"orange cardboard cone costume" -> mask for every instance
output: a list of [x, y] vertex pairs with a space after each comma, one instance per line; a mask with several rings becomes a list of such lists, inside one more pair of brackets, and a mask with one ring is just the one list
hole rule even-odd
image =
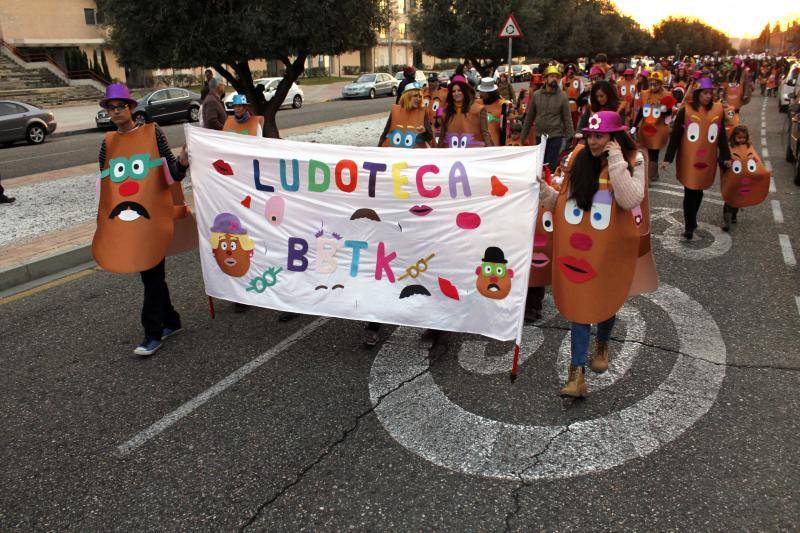
[[175, 205], [156, 143], [155, 124], [143, 125], [128, 133], [109, 132], [105, 137], [107, 166], [101, 173], [97, 226], [92, 245], [92, 255], [99, 265], [106, 270], [121, 273], [141, 272], [150, 269], [162, 261], [167, 253], [173, 238], [174, 221], [187, 215], [186, 206]]
[[[414, 109], [405, 109], [401, 104], [394, 104], [391, 109], [389, 129], [381, 145], [382, 147], [415, 148], [427, 148], [424, 138], [425, 128], [425, 122], [427, 111], [424, 106]], [[404, 93], [412, 91], [421, 91], [422, 87], [416, 83], [406, 85]]]
[[[675, 100], [673, 96], [662, 88], [660, 91], [645, 90], [640, 93], [640, 103], [642, 111], [642, 121], [639, 130], [639, 136], [640, 144], [646, 148], [661, 150], [667, 145], [669, 134], [669, 126], [666, 120], [671, 107], [669, 103]], [[662, 80], [663, 78], [658, 71], [650, 74], [650, 79]]]
[[[553, 215], [555, 227], [553, 249], [555, 266], [552, 273], [553, 293], [557, 309], [567, 320], [581, 324], [591, 324], [601, 322], [615, 315], [624, 303], [630, 292], [639, 254], [641, 236], [632, 212], [622, 209], [615, 201], [605, 158], [599, 176], [599, 187], [594, 197], [590, 212], [582, 210], [570, 196], [570, 176], [576, 157], [586, 147], [579, 145], [572, 154], [568, 163], [566, 177], [557, 200]], [[624, 130], [616, 112], [601, 112], [591, 117], [587, 131], [600, 133]]]
[[[683, 133], [681, 137], [681, 146], [677, 157], [676, 177], [686, 188], [696, 190], [706, 190], [713, 184], [716, 173], [718, 153], [718, 136], [724, 135], [723, 120], [723, 109], [721, 103], [715, 102], [709, 111], [702, 107], [698, 112], [688, 105], [684, 109], [684, 124], [675, 124], [675, 127], [683, 127]], [[700, 82], [711, 82], [705, 79]]]
[[770, 173], [766, 168], [752, 145], [742, 144], [731, 148], [732, 158], [732, 166], [721, 175], [721, 193], [725, 203], [732, 207], [739, 208], [757, 205], [765, 200], [769, 191]]

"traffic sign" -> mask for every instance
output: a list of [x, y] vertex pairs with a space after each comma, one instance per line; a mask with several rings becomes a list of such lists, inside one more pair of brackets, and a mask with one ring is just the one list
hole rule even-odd
[[501, 38], [519, 38], [523, 36], [522, 32], [519, 25], [512, 14], [509, 14], [507, 19], [501, 28], [498, 37]]

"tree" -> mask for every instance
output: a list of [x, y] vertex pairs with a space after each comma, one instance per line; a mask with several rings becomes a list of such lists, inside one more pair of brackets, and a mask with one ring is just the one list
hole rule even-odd
[[101, 49], [101, 53], [100, 55], [102, 75], [106, 78], [105, 79], [110, 81], [112, 79], [111, 77], [110, 70], [108, 65], [107, 58], [105, 53], [105, 49]]
[[[106, 20], [111, 28], [110, 44], [120, 61], [128, 67], [155, 68], [182, 68], [210, 65], [240, 93], [245, 95], [257, 114], [265, 116], [264, 136], [278, 138], [279, 133], [275, 119], [277, 111], [292, 85], [303, 72], [308, 56], [342, 53], [373, 45], [375, 41], [375, 29], [384, 24], [385, 8], [382, 0], [307, 0], [289, 3], [276, 0], [208, 0], [199, 4], [192, 0], [142, 0], [134, 3], [129, 0], [97, 0], [98, 9], [107, 14]], [[271, 100], [267, 102], [262, 91], [256, 88], [248, 62], [255, 59], [280, 60], [285, 66], [285, 73]]]
[[653, 29], [654, 45], [653, 53], [657, 55], [668, 55], [674, 52], [677, 46], [686, 53], [695, 54], [711, 54], [715, 52], [726, 53], [732, 46], [728, 37], [718, 30], [698, 20], [684, 17], [669, 17], [656, 24]]

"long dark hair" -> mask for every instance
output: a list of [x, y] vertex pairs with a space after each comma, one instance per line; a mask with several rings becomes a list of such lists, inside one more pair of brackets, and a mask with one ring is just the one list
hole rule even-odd
[[482, 103], [486, 105], [490, 105], [501, 98], [498, 90], [497, 90], [486, 93], [486, 97], [482, 97]]
[[454, 81], [456, 82], [451, 82], [448, 88], [447, 99], [447, 104], [445, 112], [444, 123], [448, 123], [452, 117], [456, 114], [456, 104], [452, 95], [452, 90], [453, 86], [458, 86], [461, 90], [464, 96], [461, 110], [463, 114], [467, 114], [473, 101], [473, 97], [471, 89], [468, 84], [461, 81]]
[[[599, 177], [604, 156], [595, 157], [584, 140], [582, 149], [575, 157], [569, 177], [570, 191], [570, 196], [582, 210], [587, 211], [591, 209], [593, 198], [599, 187]], [[611, 133], [611, 140], [617, 141], [626, 159], [637, 150], [635, 142], [625, 130]], [[633, 171], [630, 164], [629, 171]]]
[[[690, 104], [694, 110], [699, 111], [701, 107], [700, 100], [700, 93], [704, 90], [709, 90], [707, 89], [701, 89], [698, 87], [692, 92], [692, 96]], [[712, 98], [706, 109], [710, 110], [713, 105], [714, 101], [713, 95], [714, 93], [712, 89]]]
[[[592, 84], [590, 95], [590, 103], [591, 111], [595, 113], [599, 111], [617, 111], [619, 107], [619, 98], [616, 90], [607, 80], [598, 80]], [[597, 100], [597, 91], [602, 91], [607, 97], [607, 102], [604, 106], [600, 106]]]

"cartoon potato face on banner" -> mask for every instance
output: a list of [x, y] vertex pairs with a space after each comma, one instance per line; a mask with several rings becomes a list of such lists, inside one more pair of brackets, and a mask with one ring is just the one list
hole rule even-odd
[[503, 299], [507, 297], [510, 292], [514, 275], [513, 269], [508, 268], [502, 249], [493, 246], [486, 248], [482, 260], [482, 264], [477, 267], [475, 271], [477, 278], [476, 283], [476, 287], [479, 293], [484, 296], [491, 299]]
[[[718, 151], [717, 143], [719, 136], [725, 134], [722, 125], [722, 105], [717, 101], [708, 112], [704, 109], [697, 111], [687, 105], [685, 109], [685, 120], [683, 126], [684, 130], [678, 155], [676, 170], [677, 179], [686, 187], [695, 190], [703, 190], [709, 188], [715, 180]], [[681, 126], [676, 123], [675, 127]]]
[[222, 213], [217, 215], [211, 228], [211, 238], [212, 252], [219, 267], [226, 274], [233, 277], [243, 277], [249, 270], [254, 248], [254, 244], [236, 216], [230, 213]]
[[584, 324], [592, 324], [608, 319], [620, 309], [628, 296], [634, 275], [639, 251], [640, 235], [631, 213], [623, 210], [617, 205], [609, 188], [607, 171], [605, 167], [601, 174], [601, 182], [590, 211], [583, 211], [569, 196], [569, 186], [567, 181], [557, 200], [554, 212], [555, 236], [553, 245], [554, 267], [552, 273], [553, 294], [558, 311], [568, 320]]
[[732, 166], [723, 173], [721, 179], [721, 193], [726, 203], [733, 207], [741, 208], [756, 205], [764, 201], [768, 195], [770, 180], [770, 173], [766, 168], [752, 146], [740, 145], [731, 148], [732, 158]]
[[141, 272], [156, 266], [165, 256], [172, 240], [176, 213], [171, 192], [167, 183], [163, 168], [163, 161], [159, 156], [153, 124], [148, 124], [124, 135], [114, 132], [106, 136], [107, 168], [101, 172], [97, 225], [92, 245], [92, 256], [103, 269], [119, 273]]
[[553, 211], [540, 204], [538, 209], [536, 222], [531, 267], [531, 271], [529, 279], [529, 286], [534, 286], [543, 287], [551, 284], [552, 273], [553, 231], [554, 226], [553, 217]]

